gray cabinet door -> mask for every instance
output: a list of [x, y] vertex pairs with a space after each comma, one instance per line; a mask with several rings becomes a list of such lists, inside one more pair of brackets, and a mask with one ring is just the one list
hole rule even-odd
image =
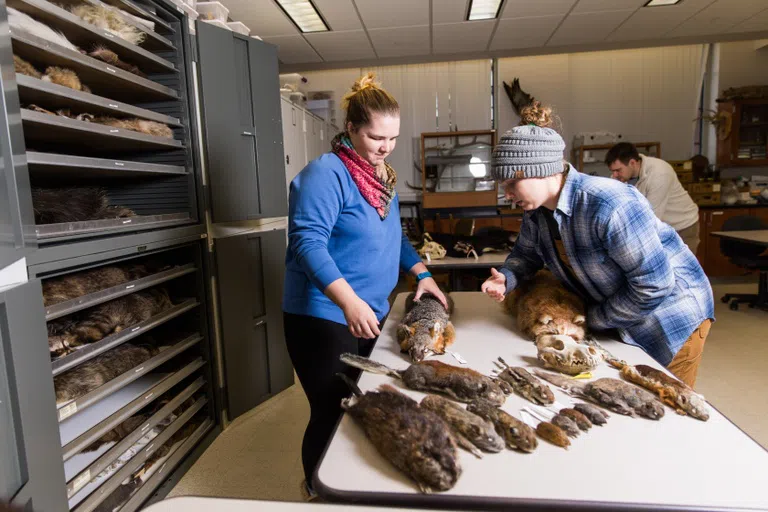
[[[21, 124], [19, 100], [15, 82], [15, 73], [9, 32], [4, 30], [0, 32], [0, 213], [0, 269], [32, 252], [36, 246], [36, 238], [28, 174], [25, 158], [25, 148]], [[7, 12], [3, 7], [0, 11], [0, 26], [7, 26]]]
[[285, 343], [281, 308], [284, 274], [284, 261], [286, 246], [286, 234], [284, 229], [217, 239], [215, 252], [219, 284], [218, 288], [222, 327], [227, 406], [229, 418], [233, 419], [254, 407], [271, 396], [293, 385], [293, 370]]
[[53, 512], [68, 510], [55, 401], [40, 281], [35, 280], [0, 292], [0, 501], [9, 500], [20, 508]]
[[221, 223], [287, 215], [280, 107], [278, 65], [275, 47], [251, 38], [246, 38], [203, 22], [197, 22], [197, 33], [202, 107], [211, 193], [213, 223]]

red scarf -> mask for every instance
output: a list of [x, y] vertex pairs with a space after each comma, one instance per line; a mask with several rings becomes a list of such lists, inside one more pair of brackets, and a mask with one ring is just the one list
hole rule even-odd
[[386, 181], [378, 176], [376, 168], [357, 153], [348, 136], [341, 132], [331, 142], [333, 152], [341, 159], [365, 200], [376, 209], [381, 219], [385, 219], [389, 213], [391, 203], [396, 193], [395, 186], [397, 180], [395, 170], [385, 161], [387, 175]]

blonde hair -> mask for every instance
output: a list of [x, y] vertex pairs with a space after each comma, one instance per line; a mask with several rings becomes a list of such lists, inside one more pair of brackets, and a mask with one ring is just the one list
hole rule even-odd
[[399, 105], [393, 96], [381, 87], [379, 83], [375, 81], [375, 73], [369, 72], [354, 83], [351, 89], [342, 99], [342, 109], [346, 112], [345, 131], [350, 122], [354, 131], [369, 123], [371, 114], [375, 113], [396, 115], [400, 113]]

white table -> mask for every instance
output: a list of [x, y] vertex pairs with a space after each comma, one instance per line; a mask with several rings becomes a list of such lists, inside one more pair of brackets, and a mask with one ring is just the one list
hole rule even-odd
[[258, 511], [271, 512], [299, 512], [329, 510], [341, 510], [345, 512], [402, 512], [402, 509], [380, 507], [348, 506], [341, 506], [333, 504], [324, 504], [308, 502], [291, 502], [237, 499], [202, 497], [184, 497], [171, 498], [158, 502], [144, 509], [143, 512], [216, 512], [220, 511], [233, 512], [254, 512]]
[[720, 231], [710, 232], [711, 235], [743, 242], [761, 245], [768, 247], [768, 230], [748, 230], [744, 231]]
[[[669, 407], [660, 421], [611, 415], [606, 426], [595, 427], [574, 440], [567, 451], [540, 440], [538, 449], [530, 455], [508, 450], [479, 459], [466, 452], [459, 453], [463, 473], [451, 491], [423, 496], [411, 481], [382, 458], [348, 414], [343, 416], [318, 468], [313, 487], [327, 500], [418, 507], [505, 509], [541, 508], [567, 510], [721, 510], [768, 509], [768, 452], [713, 408], [708, 422], [677, 415]], [[501, 356], [511, 365], [537, 365], [535, 345], [520, 336], [500, 305], [478, 292], [452, 293], [456, 308], [453, 318], [457, 342], [452, 346], [474, 369], [488, 374], [496, 357]], [[399, 352], [395, 337], [395, 324], [403, 316], [405, 295], [399, 294], [371, 357], [395, 368], [405, 368], [409, 362]], [[602, 344], [616, 356], [634, 364], [660, 366], [640, 349], [615, 341], [602, 339]], [[384, 383], [392, 383], [419, 401], [424, 394], [405, 389], [391, 377], [364, 373], [358, 383], [364, 392]], [[512, 394], [502, 408], [520, 418], [520, 408], [530, 403]], [[604, 364], [592, 373], [597, 377], [618, 377], [618, 371]], [[573, 401], [566, 394], [552, 386], [557, 400], [565, 405]], [[438, 359], [450, 364], [460, 364], [447, 353]], [[743, 390], [763, 400], [762, 390]]]

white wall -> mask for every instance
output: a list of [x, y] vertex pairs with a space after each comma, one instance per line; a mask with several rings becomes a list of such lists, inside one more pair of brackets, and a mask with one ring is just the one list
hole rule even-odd
[[[499, 132], [502, 133], [519, 123], [500, 81], [510, 82], [519, 76], [522, 89], [544, 103], [553, 107], [561, 122], [561, 131], [567, 144], [568, 159], [573, 137], [578, 132], [606, 131], [623, 134], [623, 139], [635, 142], [660, 141], [664, 159], [683, 159], [691, 156], [700, 76], [702, 45], [685, 46], [499, 59]], [[584, 170], [603, 173], [605, 165], [597, 163]], [[595, 156], [600, 158], [604, 153]]]
[[755, 41], [721, 43], [720, 82], [720, 91], [733, 87], [756, 85], [768, 85], [768, 46], [755, 51]]
[[401, 108], [401, 125], [398, 143], [389, 161], [398, 173], [398, 191], [402, 197], [413, 196], [415, 192], [407, 187], [406, 182], [415, 185], [420, 184], [420, 175], [412, 163], [419, 160], [419, 145], [421, 132], [448, 131], [456, 127], [460, 130], [491, 129], [490, 60], [465, 61], [347, 69], [301, 73], [309, 81], [301, 87], [302, 91], [333, 91], [336, 104], [336, 117], [339, 127], [343, 125], [344, 114], [341, 108], [341, 99], [359, 77], [372, 70], [383, 87], [397, 99]]

